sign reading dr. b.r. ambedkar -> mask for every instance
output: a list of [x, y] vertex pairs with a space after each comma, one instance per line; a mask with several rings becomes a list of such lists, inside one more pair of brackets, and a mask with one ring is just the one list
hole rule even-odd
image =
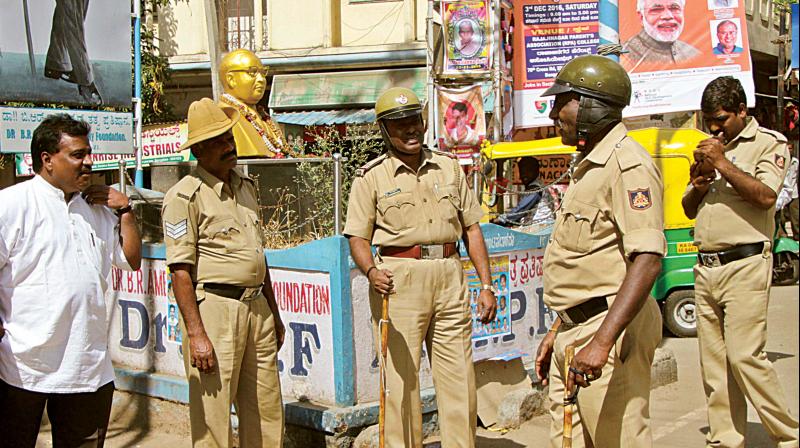
[[3, 1], [0, 22], [0, 101], [16, 101], [97, 106], [131, 107], [131, 0], [47, 0], [25, 1]]
[[65, 113], [70, 115], [73, 119], [86, 121], [91, 127], [91, 131], [88, 137], [94, 154], [127, 154], [133, 152], [133, 118], [131, 113], [84, 110], [65, 110], [36, 108], [0, 107], [0, 152], [7, 153], [29, 153], [33, 132], [46, 117], [58, 113]]

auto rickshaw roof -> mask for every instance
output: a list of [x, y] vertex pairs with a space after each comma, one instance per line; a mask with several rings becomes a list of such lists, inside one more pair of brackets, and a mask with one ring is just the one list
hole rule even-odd
[[[710, 136], [698, 129], [688, 128], [675, 129], [669, 128], [644, 128], [642, 129], [629, 131], [628, 135], [636, 140], [652, 155], [684, 155], [693, 160], [693, 152], [698, 142]], [[560, 137], [518, 142], [503, 142], [485, 145], [482, 149], [482, 154], [489, 159], [493, 160], [535, 156], [561, 155], [576, 153], [576, 147], [562, 144]]]

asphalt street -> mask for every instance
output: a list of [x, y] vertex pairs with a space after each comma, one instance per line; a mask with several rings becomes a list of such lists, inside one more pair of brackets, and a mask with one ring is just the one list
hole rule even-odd
[[[705, 401], [700, 370], [698, 345], [696, 339], [680, 339], [666, 335], [662, 345], [674, 352], [678, 366], [678, 382], [655, 389], [651, 396], [651, 412], [654, 446], [661, 448], [680, 448], [704, 446], [705, 434], [708, 430]], [[776, 287], [771, 290], [768, 323], [768, 340], [766, 348], [768, 357], [774, 364], [786, 394], [792, 414], [798, 417], [798, 337], [798, 285], [783, 287]], [[525, 423], [518, 429], [502, 435], [485, 430], [479, 430], [478, 448], [492, 448], [546, 447], [548, 438], [549, 416], [539, 416]], [[775, 446], [763, 428], [755, 411], [748, 407], [747, 448], [763, 448]]]
[[[696, 339], [679, 339], [666, 335], [662, 345], [674, 352], [678, 366], [678, 382], [655, 389], [651, 397], [651, 413], [655, 446], [661, 448], [678, 448], [703, 446], [707, 430], [705, 399], [702, 386], [697, 343]], [[798, 323], [800, 319], [798, 307], [798, 286], [773, 288], [770, 299], [767, 352], [769, 359], [773, 361], [788, 399], [791, 411], [796, 418], [798, 414]], [[172, 448], [189, 447], [191, 443], [186, 436], [178, 436], [164, 428], [181, 423], [165, 421], [147, 428], [134, 428], [113, 423], [110, 428], [106, 447], [135, 447], [152, 448], [168, 446]], [[549, 416], [539, 416], [523, 424], [519, 429], [501, 433], [479, 428], [476, 448], [505, 448], [548, 447]], [[774, 446], [762, 426], [755, 412], [749, 408], [747, 448], [764, 448]], [[49, 431], [44, 427], [36, 447], [51, 447]], [[426, 443], [426, 448], [438, 448], [438, 442]]]

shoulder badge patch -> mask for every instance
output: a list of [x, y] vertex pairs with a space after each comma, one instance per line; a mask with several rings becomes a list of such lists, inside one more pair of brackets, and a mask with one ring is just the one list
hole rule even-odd
[[187, 223], [187, 219], [184, 219], [176, 223], [164, 222], [165, 233], [170, 239], [176, 240], [182, 237], [187, 234], [188, 228]]
[[781, 155], [777, 154], [775, 154], [775, 162], [778, 167], [782, 169], [785, 167], [785, 157]]
[[646, 187], [646, 189], [628, 190], [629, 202], [632, 209], [637, 210], [645, 210], [651, 207], [652, 203], [650, 189]]

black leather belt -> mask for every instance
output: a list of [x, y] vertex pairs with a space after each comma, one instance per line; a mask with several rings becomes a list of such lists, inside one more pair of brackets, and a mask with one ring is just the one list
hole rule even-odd
[[701, 251], [698, 255], [698, 259], [700, 264], [706, 267], [718, 267], [737, 260], [760, 254], [764, 251], [764, 242], [740, 245], [730, 249], [718, 252], [709, 252]]
[[585, 302], [565, 310], [557, 312], [558, 315], [563, 323], [570, 325], [575, 325], [584, 323], [593, 317], [608, 310], [608, 305], [605, 296], [593, 298]]
[[244, 287], [232, 285], [216, 283], [204, 283], [203, 288], [206, 292], [223, 297], [235, 300], [242, 300], [256, 296], [261, 289], [261, 285], [254, 287]]

